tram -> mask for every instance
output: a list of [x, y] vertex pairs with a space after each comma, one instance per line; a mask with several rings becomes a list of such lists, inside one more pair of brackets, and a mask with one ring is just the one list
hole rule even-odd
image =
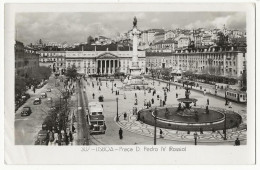
[[246, 92], [241, 91], [237, 90], [230, 89], [226, 90], [225, 94], [225, 98], [236, 102], [242, 103], [246, 103], [247, 101], [247, 96]]

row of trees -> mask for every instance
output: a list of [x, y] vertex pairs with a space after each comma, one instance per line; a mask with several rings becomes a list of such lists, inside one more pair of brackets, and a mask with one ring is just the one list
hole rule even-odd
[[51, 74], [51, 69], [47, 67], [41, 66], [31, 72], [26, 73], [24, 76], [15, 76], [15, 94], [19, 96], [25, 92], [26, 91], [26, 87], [35, 86], [36, 86], [42, 82], [44, 80], [48, 79]]

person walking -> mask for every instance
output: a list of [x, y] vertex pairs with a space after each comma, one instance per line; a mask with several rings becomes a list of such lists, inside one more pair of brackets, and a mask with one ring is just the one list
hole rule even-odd
[[178, 98], [178, 93], [176, 93], [176, 98]]
[[151, 101], [153, 105], [154, 103], [154, 99], [152, 97]]
[[209, 105], [209, 98], [207, 98], [207, 105]]
[[204, 93], [203, 91], [204, 97], [206, 94], [206, 89], [204, 89]]
[[235, 141], [235, 146], [240, 146], [240, 141], [238, 137]]
[[160, 128], [160, 138], [163, 138], [163, 132]]
[[123, 137], [123, 131], [120, 127], [119, 132], [119, 137], [122, 141]]
[[127, 117], [127, 113], [125, 111], [124, 115], [124, 119], [125, 121]]
[[230, 100], [229, 103], [229, 108], [232, 108], [232, 104]]
[[95, 94], [93, 92], [92, 97], [93, 95], [93, 100], [95, 98]]

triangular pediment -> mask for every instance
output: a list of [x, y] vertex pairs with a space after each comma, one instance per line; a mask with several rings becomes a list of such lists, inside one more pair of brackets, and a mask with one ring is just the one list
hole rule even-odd
[[98, 56], [97, 55], [97, 59], [102, 59], [107, 58], [111, 59], [112, 58], [117, 58], [119, 57], [114, 54], [107, 52], [105, 53], [103, 53]]

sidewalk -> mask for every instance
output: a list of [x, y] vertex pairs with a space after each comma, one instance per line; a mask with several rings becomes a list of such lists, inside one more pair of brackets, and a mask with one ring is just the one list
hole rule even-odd
[[[213, 96], [222, 97], [220, 98], [225, 98], [225, 91], [220, 89], [217, 90], [217, 94], [215, 94], [215, 89], [212, 84], [212, 89], [206, 86], [211, 86], [211, 85], [209, 85], [204, 83], [198, 82], [194, 82], [199, 84], [199, 87], [192, 86], [192, 89], [190, 90], [195, 90], [203, 93], [204, 89], [206, 89], [206, 94], [208, 94]], [[174, 82], [170, 82], [171, 85], [175, 85], [183, 87], [183, 84], [181, 83]], [[156, 78], [153, 80], [162, 82], [166, 83], [169, 83], [169, 81], [160, 79], [156, 79]], [[154, 79], [151, 78], [146, 78], [152, 80]], [[200, 89], [200, 86], [202, 86], [202, 89]]]

